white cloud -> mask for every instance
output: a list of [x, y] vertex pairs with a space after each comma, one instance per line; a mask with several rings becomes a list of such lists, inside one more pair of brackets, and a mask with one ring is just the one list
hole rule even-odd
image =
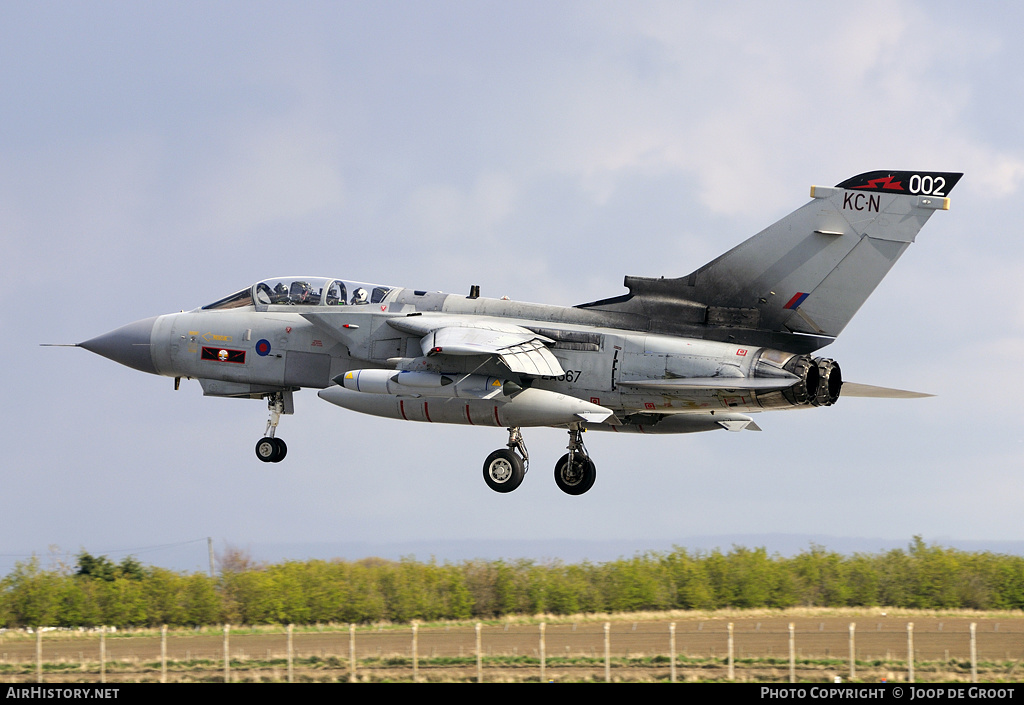
[[970, 169], [988, 192], [998, 195], [1018, 190], [1024, 167], [1019, 145], [993, 146], [961, 119], [972, 104], [971, 77], [986, 68], [998, 46], [991, 29], [977, 31], [951, 25], [912, 2], [817, 7], [811, 13], [804, 4], [770, 8], [758, 3], [732, 3], [702, 12], [678, 3], [631, 6], [629, 12], [610, 12], [604, 31], [615, 50], [567, 63], [544, 108], [554, 116], [545, 142], [556, 169], [575, 173], [598, 205], [606, 202], [618, 181], [632, 174], [683, 171], [697, 175], [703, 204], [716, 213], [755, 214], [787, 198], [794, 180], [802, 186], [845, 178], [859, 171], [878, 168]]

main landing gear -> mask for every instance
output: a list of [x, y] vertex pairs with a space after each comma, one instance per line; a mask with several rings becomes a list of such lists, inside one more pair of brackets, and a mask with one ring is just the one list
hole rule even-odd
[[[508, 428], [509, 434], [508, 447], [494, 451], [486, 459], [483, 466], [484, 480], [491, 489], [497, 492], [506, 493], [515, 490], [522, 483], [529, 466], [529, 456], [519, 427]], [[569, 430], [569, 452], [556, 463], [554, 473], [556, 485], [564, 492], [571, 495], [580, 495], [588, 491], [594, 484], [596, 477], [595, 465], [588, 455], [582, 440], [583, 427], [575, 423]]]
[[529, 467], [529, 456], [519, 427], [510, 427], [509, 432], [509, 439], [506, 448], [497, 450], [491, 453], [484, 462], [483, 471], [484, 480], [491, 489], [497, 492], [506, 493], [515, 490], [522, 482]]
[[596, 479], [596, 468], [594, 463], [588, 455], [582, 440], [582, 429], [578, 427], [569, 429], [569, 452], [556, 462], [554, 474], [556, 485], [564, 492], [571, 495], [582, 495], [593, 486]]
[[287, 455], [287, 446], [283, 440], [275, 437], [277, 427], [282, 413], [290, 413], [286, 408], [286, 401], [284, 393], [278, 392], [267, 396], [270, 415], [266, 428], [264, 437], [255, 445], [255, 452], [258, 459], [263, 462], [280, 462]]
[[272, 436], [262, 438], [256, 445], [255, 450], [258, 459], [264, 462], [280, 462], [285, 456], [287, 452], [287, 446], [283, 440]]

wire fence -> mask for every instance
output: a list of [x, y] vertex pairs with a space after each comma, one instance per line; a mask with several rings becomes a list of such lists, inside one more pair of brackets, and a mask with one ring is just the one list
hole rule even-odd
[[790, 621], [778, 619], [598, 622], [387, 627], [253, 628], [224, 626], [219, 633], [159, 630], [146, 633], [39, 631], [34, 635], [0, 635], [0, 674], [15, 682], [41, 682], [147, 680], [159, 681], [204, 680], [238, 681], [369, 680], [535, 681], [562, 680], [705, 680], [777, 682], [897, 680], [907, 682], [944, 680], [979, 681], [1020, 678], [1017, 666], [1024, 658], [1024, 620], [982, 621], [929, 619], [912, 622], [890, 619], [850, 622], [835, 619]]

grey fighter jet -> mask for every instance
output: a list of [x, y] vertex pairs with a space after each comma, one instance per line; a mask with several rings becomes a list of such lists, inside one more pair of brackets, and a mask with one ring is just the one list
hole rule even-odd
[[311, 387], [327, 402], [353, 411], [411, 421], [507, 428], [508, 442], [483, 461], [483, 480], [496, 492], [510, 492], [521, 484], [530, 461], [521, 428], [551, 425], [569, 430], [568, 452], [555, 463], [555, 484], [571, 496], [587, 492], [597, 473], [581, 437], [585, 430], [663, 434], [719, 430], [760, 430], [750, 415], [761, 411], [831, 406], [843, 395], [905, 397], [924, 395], [844, 383], [836, 360], [812, 355], [835, 339], [935, 211], [949, 209], [948, 195], [963, 174], [919, 171], [877, 171], [854, 176], [833, 188], [811, 187], [810, 202], [714, 260], [680, 278], [625, 277], [627, 295], [566, 307], [481, 297], [473, 285], [468, 297], [325, 277], [299, 276], [267, 279], [198, 309], [141, 320], [77, 345], [140, 371], [171, 377], [198, 379], [205, 395], [267, 400], [270, 416], [255, 453], [262, 462], [281, 462], [288, 448], [276, 434], [281, 414], [292, 414], [294, 392]]

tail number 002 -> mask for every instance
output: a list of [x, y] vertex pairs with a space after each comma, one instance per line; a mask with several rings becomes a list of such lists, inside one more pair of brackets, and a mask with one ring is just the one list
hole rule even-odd
[[911, 193], [925, 195], [944, 196], [946, 180], [941, 176], [937, 176], [913, 174], [909, 177], [908, 189]]

